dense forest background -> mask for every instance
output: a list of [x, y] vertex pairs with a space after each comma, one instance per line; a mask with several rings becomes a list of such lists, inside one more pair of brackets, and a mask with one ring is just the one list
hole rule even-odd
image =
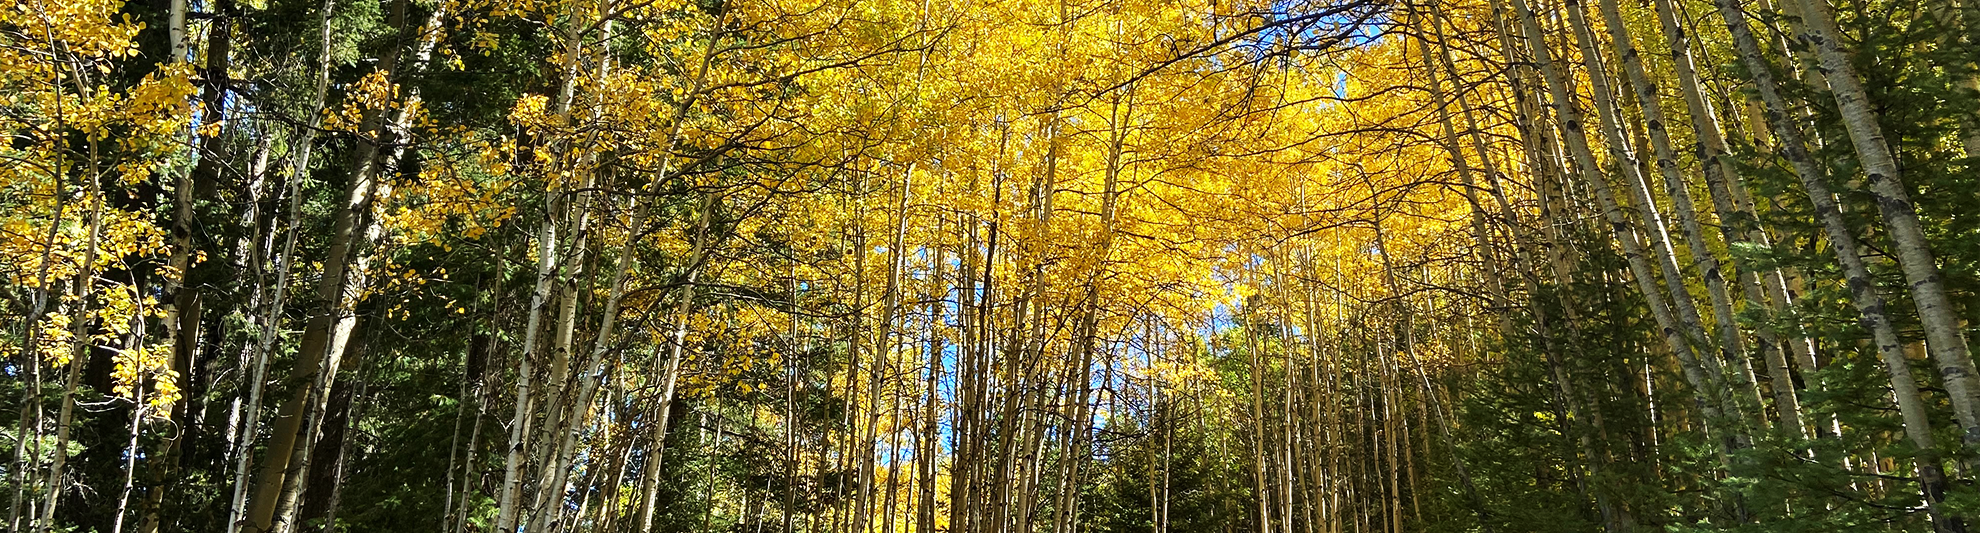
[[1980, 524], [1980, 378], [1967, 339], [1980, 299], [1980, 5], [1970, 0], [918, 0], [15, 0], [0, 8], [0, 447], [0, 515], [12, 532], [1159, 532], [1389, 533], [1420, 532], [1965, 531]]

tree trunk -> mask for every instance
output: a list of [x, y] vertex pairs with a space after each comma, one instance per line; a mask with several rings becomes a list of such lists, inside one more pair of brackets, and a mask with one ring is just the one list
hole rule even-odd
[[[1720, 359], [1730, 366], [1738, 388], [1735, 392], [1753, 414], [1764, 412], [1751, 371], [1742, 334], [1734, 318], [1735, 312], [1720, 263], [1705, 237], [1684, 175], [1679, 168], [1668, 130], [1669, 123], [1662, 111], [1657, 88], [1645, 71], [1637, 49], [1614, 0], [1598, 0], [1615, 54], [1622, 60], [1627, 81], [1642, 113], [1657, 168], [1663, 178], [1664, 188], [1677, 214], [1680, 228], [1696, 269], [1706, 285], [1718, 334]], [[1790, 434], [1803, 435], [1797, 402], [1790, 382], [1786, 388], [1776, 387], [1777, 408], [1783, 425]], [[1578, 21], [1578, 30], [1587, 42], [1583, 54], [1593, 53], [1595, 37], [1588, 27], [1585, 12], [1578, 1], [1569, 1], [1571, 19]], [[1776, 340], [1763, 336], [1761, 349], [1772, 370], [1775, 362], [1783, 363], [1773, 375], [1786, 378], [1785, 365]], [[1671, 284], [1674, 297], [1686, 295], [1681, 284]], [[1653, 201], [1648, 194], [1641, 194], [1638, 199], [1651, 206]], [[1605, 82], [1605, 76], [1591, 76], [1599, 86]], [[1747, 298], [1756, 299], [1760, 296], [1753, 292]]]
[[708, 247], [708, 227], [719, 200], [713, 193], [705, 193], [699, 215], [689, 262], [684, 267], [684, 283], [676, 293], [675, 306], [671, 313], [675, 321], [669, 343], [660, 392], [657, 400], [659, 413], [652, 430], [650, 449], [647, 453], [641, 492], [644, 498], [638, 530], [642, 533], [651, 533], [654, 526], [653, 519], [657, 512], [657, 491], [673, 404], [685, 351], [686, 335], [688, 331], [691, 305], [695, 288]]
[[1869, 97], [1843, 46], [1834, 16], [1827, 3], [1805, 0], [1790, 0], [1800, 7], [1804, 18], [1804, 39], [1814, 48], [1821, 73], [1827, 79], [1843, 124], [1848, 132], [1893, 244], [1926, 336], [1930, 355], [1936, 364], [1962, 431], [1963, 463], [1971, 464], [1980, 453], [1980, 383], [1956, 309], [1952, 304], [1933, 253]]
[[329, 528], [331, 494], [335, 493], [343, 477], [342, 460], [349, 437], [354, 408], [352, 400], [358, 386], [350, 380], [342, 380], [331, 391], [330, 410], [325, 413], [318, 445], [312, 452], [311, 464], [329, 465], [329, 468], [310, 469], [305, 476], [303, 492], [314, 496], [300, 503], [294, 530], [305, 531], [314, 527], [326, 532]]
[[90, 139], [88, 166], [84, 175], [89, 184], [86, 197], [92, 202], [88, 212], [89, 228], [81, 264], [68, 294], [76, 299], [70, 317], [70, 342], [68, 358], [57, 363], [57, 367], [67, 366], [56, 421], [56, 440], [51, 465], [42, 485], [46, 489], [40, 520], [31, 526], [36, 533], [44, 533], [54, 528], [56, 512], [61, 496], [65, 492], [64, 473], [75, 406], [75, 398], [86, 353], [91, 348], [87, 327], [91, 323], [88, 319], [100, 242], [103, 230], [104, 192], [102, 188], [101, 158], [99, 141]]
[[[922, 403], [922, 426], [917, 432], [916, 439], [917, 493], [915, 533], [932, 533], [936, 526], [937, 465], [939, 456], [940, 427], [938, 421], [938, 409], [941, 402], [938, 387], [944, 373], [943, 337], [940, 331], [947, 288], [944, 284], [947, 261], [944, 247], [935, 246], [933, 252], [933, 272], [930, 277], [930, 285], [940, 292], [928, 304], [927, 348], [924, 355], [929, 366]], [[954, 491], [954, 464], [952, 461], [951, 486]], [[935, 227], [943, 227], [939, 217]], [[791, 505], [787, 495], [786, 510]], [[785, 531], [791, 531], [786, 523]]]
[[[1439, 78], [1439, 68], [1446, 68], [1455, 81], [1458, 75], [1454, 68], [1449, 68], [1449, 49], [1442, 30], [1442, 20], [1436, 16], [1438, 6], [1434, 0], [1428, 6], [1429, 17], [1415, 17], [1419, 22], [1427, 18], [1433, 29], [1442, 62], [1433, 59], [1431, 43], [1419, 41], [1428, 79], [1428, 83], [1444, 144], [1464, 187], [1463, 192], [1471, 210], [1470, 221], [1477, 246], [1477, 252], [1485, 269], [1492, 300], [1491, 305], [1499, 315], [1498, 325], [1501, 338], [1509, 341], [1513, 334], [1512, 311], [1506, 300], [1506, 291], [1500, 275], [1501, 269], [1492, 250], [1484, 212], [1478, 200], [1472, 169], [1461, 148]], [[1453, 464], [1466, 498], [1483, 531], [1491, 533], [1495, 531], [1489, 512], [1470, 476], [1465, 458], [1453, 455]], [[1447, 441], [1456, 442], [1438, 399], [1430, 388], [1427, 374], [1411, 350], [1411, 362], [1423, 382], [1426, 399], [1437, 412], [1440, 431]], [[1479, 154], [1483, 158], [1487, 154], [1480, 143]], [[1308, 331], [1311, 336], [1318, 331]], [[1383, 258], [1387, 262], [1386, 249]]]
[[[1669, 0], [1653, 0], [1653, 4], [1667, 41], [1675, 72], [1698, 144], [1698, 155], [1725, 241], [1731, 245], [1742, 243], [1771, 247], [1770, 238], [1760, 227], [1750, 199], [1733, 192], [1740, 187], [1740, 177], [1732, 160], [1713, 108], [1704, 97], [1692, 58], [1689, 33], [1679, 22], [1676, 6]], [[1813, 342], [1797, 331], [1784, 341], [1769, 328], [1759, 328], [1758, 333], [1773, 381], [1773, 391], [1783, 427], [1789, 434], [1804, 437], [1810, 434], [1800, 417], [1799, 404], [1784, 352], [1792, 352], [1806, 373], [1814, 371]], [[1792, 303], [1780, 269], [1770, 267], [1763, 272], [1742, 260], [1740, 254], [1732, 254], [1745, 298], [1753, 307], [1768, 306], [1776, 314], [1793, 317]], [[1614, 0], [1602, 0], [1606, 22], [1616, 28], [1621, 19]], [[1632, 78], [1644, 76], [1639, 66], [1631, 71]], [[1822, 433], [1818, 425], [1814, 433]]]
[[[383, 110], [365, 111], [354, 158], [354, 169], [333, 217], [329, 246], [317, 292], [322, 306], [313, 312], [303, 332], [296, 363], [286, 381], [293, 390], [280, 408], [246, 515], [249, 533], [274, 532], [277, 505], [290, 478], [290, 461], [297, 451], [307, 452], [309, 442], [303, 432], [305, 411], [321, 411], [310, 404], [322, 404], [339, 368], [341, 352], [336, 345], [349, 333], [350, 308], [360, 287], [351, 284], [351, 266], [359, 260], [356, 251], [360, 237], [371, 237], [376, 223], [368, 216], [378, 191], [379, 149], [394, 142]], [[386, 79], [397, 79], [399, 46], [393, 41], [377, 67]], [[388, 23], [404, 32], [407, 0], [396, 0]]]
[[[1699, 359], [1708, 371], [1730, 380], [1726, 406], [1732, 417], [1727, 421], [1739, 427], [1758, 419], [1759, 399], [1743, 351], [1737, 343], [1736, 326], [1732, 326], [1733, 338], [1715, 337], [1706, 330], [1688, 291], [1662, 216], [1642, 174], [1635, 154], [1622, 129], [1621, 118], [1593, 33], [1580, 0], [1566, 0], [1569, 19], [1583, 59], [1598, 116], [1612, 159], [1634, 201], [1651, 240], [1651, 248], [1686, 336], [1697, 346], [1719, 350], [1716, 357], [1708, 353], [1699, 353]], [[1681, 182], [1677, 188], [1680, 215], [1689, 237], [1697, 225]], [[1710, 271], [1705, 269], [1715, 304], [1725, 300], [1723, 281], [1713, 260]], [[1719, 314], [1722, 331], [1731, 324], [1729, 303]], [[1693, 255], [1709, 260], [1711, 251], [1702, 248], [1702, 235]]]
[[[1728, 396], [1720, 380], [1710, 373], [1685, 336], [1651, 270], [1650, 261], [1632, 226], [1625, 217], [1606, 182], [1597, 170], [1599, 166], [1588, 147], [1579, 112], [1571, 102], [1566, 84], [1541, 36], [1545, 33], [1525, 0], [1512, 0], [1513, 7], [1524, 28], [1524, 32], [1537, 69], [1545, 80], [1555, 113], [1559, 116], [1564, 139], [1586, 185], [1594, 191], [1613, 236], [1620, 242], [1630, 270], [1670, 351], [1677, 355], [1687, 381], [1701, 397], [1701, 407], [1707, 418], [1717, 424], [1722, 412], [1721, 405]], [[1713, 428], [1707, 433], [1722, 434], [1725, 428]]]
[[[228, 524], [228, 533], [235, 533], [250, 523], [247, 503], [249, 472], [253, 456], [250, 445], [259, 429], [263, 390], [266, 382], [266, 365], [277, 338], [276, 331], [285, 306], [289, 275], [293, 265], [294, 253], [301, 230], [301, 181], [307, 173], [313, 149], [314, 134], [320, 126], [328, 91], [333, 31], [330, 21], [336, 6], [336, 0], [323, 0], [318, 15], [319, 32], [318, 69], [315, 74], [315, 86], [306, 127], [300, 129], [289, 171], [288, 185], [290, 201], [286, 218], [289, 223], [288, 235], [278, 263], [274, 291], [267, 312], [260, 317], [253, 358], [253, 369], [249, 384], [248, 400], [244, 408], [246, 417], [238, 433], [241, 444], [236, 451], [233, 487]], [[264, 530], [270, 524], [255, 521]], [[270, 456], [278, 455], [271, 446]]]
[[1733, 37], [1736, 49], [1766, 107], [1766, 116], [1780, 142], [1777, 147], [1799, 177], [1843, 270], [1846, 285], [1859, 315], [1859, 323], [1872, 333], [1872, 341], [1886, 368], [1900, 412], [1905, 434], [1919, 452], [1914, 459], [1918, 471], [1920, 487], [1936, 530], [1942, 533], [1963, 530], [1958, 518], [1946, 516], [1940, 509], [1946, 478], [1934, 450], [1929, 419], [1916, 382], [1912, 376], [1897, 333], [1886, 312], [1885, 301], [1875, 284], [1875, 280], [1857, 251], [1859, 246], [1825, 182], [1825, 174], [1807, 151], [1807, 145], [1799, 123], [1790, 116], [1784, 101], [1775, 88], [1770, 65], [1761, 53], [1756, 40], [1748, 27], [1738, 0], [1717, 0], [1717, 8]]

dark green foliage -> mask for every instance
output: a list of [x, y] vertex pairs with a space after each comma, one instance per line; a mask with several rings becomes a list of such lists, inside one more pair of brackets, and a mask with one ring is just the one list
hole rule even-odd
[[1155, 412], [1151, 418], [1127, 418], [1111, 420], [1108, 426], [1115, 439], [1101, 442], [1096, 453], [1095, 470], [1082, 502], [1082, 521], [1094, 531], [1127, 533], [1153, 530], [1155, 519], [1166, 514], [1168, 532], [1199, 533], [1254, 530], [1252, 488], [1244, 482], [1250, 477], [1238, 462], [1225, 460], [1213, 444], [1213, 431], [1228, 431], [1232, 429], [1189, 423], [1202, 418], [1175, 412]]

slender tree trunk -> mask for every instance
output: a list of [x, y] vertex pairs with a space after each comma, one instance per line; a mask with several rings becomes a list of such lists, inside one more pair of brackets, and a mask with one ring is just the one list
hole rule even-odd
[[[947, 263], [945, 249], [935, 245], [933, 252], [933, 271], [928, 282], [936, 291], [930, 299], [928, 306], [927, 348], [925, 354], [929, 367], [922, 400], [921, 426], [915, 435], [918, 448], [916, 453], [917, 479], [915, 485], [917, 493], [915, 533], [933, 533], [936, 527], [937, 462], [940, 456], [938, 413], [940, 402], [938, 387], [944, 373], [944, 343], [940, 329], [948, 292], [944, 279]], [[954, 463], [951, 462], [951, 486], [954, 491]], [[939, 217], [935, 227], [943, 227]], [[787, 495], [786, 510], [790, 506]], [[790, 531], [787, 523], [785, 531]]]
[[[542, 383], [536, 383], [534, 364], [542, 348], [539, 339], [543, 326], [543, 317], [552, 295], [560, 285], [570, 285], [562, 270], [582, 265], [582, 260], [565, 261], [565, 254], [557, 243], [562, 228], [565, 239], [582, 230], [562, 226], [581, 192], [551, 176], [556, 172], [545, 172], [545, 216], [538, 230], [538, 255], [537, 278], [528, 310], [517, 378], [516, 396], [503, 480], [497, 505], [496, 532], [513, 533], [520, 518], [521, 481], [519, 475], [530, 458], [531, 428], [536, 426], [533, 394], [541, 394], [550, 401], [545, 407], [552, 412], [558, 411], [556, 391], [563, 385], [558, 375], [568, 360], [569, 337], [576, 307], [575, 287], [566, 287], [559, 302], [557, 321], [552, 335], [563, 348], [552, 355], [552, 370]], [[581, 17], [569, 16], [562, 31], [563, 52], [555, 114], [568, 125], [572, 95], [577, 82], [578, 61], [582, 52]], [[555, 430], [555, 421], [545, 421], [544, 434], [534, 438], [538, 448], [545, 446], [546, 437]], [[580, 237], [569, 248], [575, 252], [585, 249]], [[567, 139], [559, 149], [568, 149], [570, 143]]]
[[131, 421], [129, 425], [128, 440], [124, 449], [123, 480], [111, 526], [111, 533], [121, 533], [129, 505], [130, 494], [133, 492], [138, 458], [141, 454], [139, 443], [144, 421], [150, 409], [145, 403], [144, 387], [140, 385], [134, 388], [132, 399], [133, 405]]
[[[546, 386], [547, 407], [538, 444], [542, 470], [536, 479], [548, 481], [539, 488], [528, 531], [550, 530], [548, 521], [561, 516], [573, 447], [590, 417], [593, 396], [604, 376], [595, 372], [612, 342], [629, 265], [635, 254], [633, 245], [644, 228], [645, 212], [639, 197], [632, 199], [635, 215], [625, 249], [620, 253], [604, 305], [602, 321], [588, 356], [576, 376], [571, 375], [570, 359], [580, 296], [594, 293], [590, 286], [597, 280], [596, 272], [582, 273], [575, 267], [588, 263], [590, 215], [600, 201], [596, 194], [584, 194], [584, 204], [577, 209], [569, 262], [574, 268], [565, 275], [552, 349], [553, 358]], [[601, 43], [611, 39], [612, 21], [603, 17], [613, 8], [610, 1], [594, 3], [595, 15], [586, 15], [580, 9], [570, 14], [571, 31], [567, 33], [567, 71], [555, 111], [565, 124], [571, 124], [579, 66], [586, 37], [579, 28], [597, 17]], [[599, 134], [594, 129], [584, 140], [560, 139], [560, 149], [575, 171], [584, 173], [580, 191], [593, 188], [604, 171], [585, 171], [597, 154], [591, 147]], [[594, 78], [601, 81], [609, 75], [611, 66], [609, 49], [600, 45]], [[563, 388], [574, 376], [580, 383], [575, 398]], [[582, 274], [586, 277], [586, 286], [580, 290], [576, 280]], [[595, 107], [589, 114], [593, 122], [599, 117]]]
[[[308, 453], [310, 435], [304, 434], [305, 414], [321, 411], [321, 406], [340, 366], [341, 345], [350, 330], [351, 306], [360, 287], [352, 285], [352, 265], [360, 261], [357, 249], [361, 238], [372, 237], [377, 225], [369, 214], [379, 188], [379, 149], [394, 142], [392, 129], [383, 110], [365, 111], [360, 131], [366, 132], [357, 144], [353, 172], [342, 202], [334, 212], [329, 246], [317, 292], [322, 304], [307, 322], [298, 351], [298, 359], [287, 380], [293, 391], [280, 408], [246, 515], [249, 533], [274, 532], [277, 506], [291, 477], [291, 459], [299, 452]], [[377, 67], [386, 79], [397, 79], [400, 43], [392, 42]], [[396, 0], [388, 23], [405, 35], [407, 0]], [[403, 121], [403, 108], [397, 113]]]
[[[13, 455], [15, 463], [8, 476], [14, 488], [9, 508], [8, 532], [22, 532], [23, 505], [29, 506], [28, 513], [32, 514], [32, 503], [27, 495], [41, 466], [44, 451], [40, 443], [44, 429], [42, 389], [44, 382], [42, 371], [44, 355], [38, 349], [28, 348], [23, 350], [29, 369], [28, 390], [18, 414]], [[61, 224], [50, 224], [37, 267], [29, 311], [21, 323], [24, 329], [22, 347], [39, 347], [43, 329], [37, 326], [43, 320], [55, 295], [49, 288], [51, 284], [51, 270], [61, 228]], [[52, 220], [64, 220], [69, 194], [64, 187], [58, 187]]]
[[[683, 284], [676, 294], [675, 306], [671, 313], [674, 323], [659, 401], [659, 416], [655, 424], [642, 483], [643, 502], [638, 529], [641, 533], [652, 532], [659, 476], [674, 396], [685, 346], [690, 308], [702, 263], [708, 252], [708, 227], [719, 202], [717, 193], [704, 191], [698, 214], [691, 255], [683, 270]], [[708, 72], [716, 54], [716, 43], [723, 34], [728, 11], [718, 6], [705, 45], [702, 58], [692, 81], [690, 97], [682, 99], [675, 107], [661, 153], [670, 153], [680, 139], [686, 115], [706, 83]], [[624, 296], [624, 276], [631, 266], [633, 250], [627, 249], [619, 258], [613, 283], [614, 296], [609, 298], [599, 341], [594, 348], [595, 352], [605, 349], [606, 332], [611, 332], [610, 321], [616, 318], [618, 300]], [[636, 200], [635, 219], [627, 235], [636, 236], [642, 234], [649, 204]], [[672, 161], [670, 157], [663, 162], [661, 170], [646, 186], [647, 192], [654, 192], [667, 180]]]
[[1263, 444], [1265, 437], [1263, 420], [1265, 415], [1263, 404], [1265, 370], [1256, 337], [1256, 311], [1253, 307], [1257, 300], [1243, 302], [1245, 347], [1249, 363], [1251, 407], [1251, 455], [1254, 496], [1258, 531], [1273, 531], [1271, 507], [1266, 475], [1266, 460]]
[[60, 360], [55, 366], [66, 368], [56, 421], [56, 440], [53, 446], [52, 461], [43, 484], [46, 489], [40, 520], [31, 526], [35, 533], [45, 533], [55, 527], [55, 515], [62, 495], [65, 491], [64, 471], [70, 439], [76, 393], [85, 356], [91, 345], [88, 333], [90, 303], [93, 298], [94, 278], [97, 274], [96, 265], [103, 228], [104, 193], [101, 187], [100, 148], [96, 139], [89, 142], [89, 163], [83, 171], [88, 183], [87, 197], [91, 203], [88, 213], [89, 227], [83, 257], [69, 293], [75, 300], [70, 317], [71, 337], [67, 360]]
[[[495, 336], [486, 333], [473, 336], [464, 357], [464, 376], [456, 423], [453, 437], [450, 441], [447, 488], [448, 492], [443, 508], [440, 532], [457, 532], [457, 525], [463, 524], [475, 487], [473, 475], [476, 470], [475, 458], [480, 455], [482, 421], [487, 410], [485, 389], [487, 384], [486, 370], [493, 355], [500, 352]], [[502, 284], [498, 278], [493, 289], [495, 308], [501, 308]], [[458, 444], [464, 419], [469, 419], [467, 441], [464, 448]], [[504, 272], [503, 262], [497, 259], [495, 273]], [[491, 321], [490, 328], [499, 327], [499, 321]], [[456, 464], [460, 464], [458, 481], [455, 474]], [[456, 518], [456, 509], [463, 513], [461, 518]], [[467, 414], [472, 402], [472, 415]]]
[[[292, 269], [294, 253], [301, 230], [298, 223], [301, 219], [301, 180], [307, 173], [313, 149], [314, 134], [321, 123], [328, 90], [333, 31], [330, 21], [336, 7], [336, 0], [323, 0], [318, 15], [319, 32], [318, 69], [315, 74], [315, 87], [306, 127], [298, 128], [299, 134], [293, 149], [294, 156], [289, 168], [288, 193], [290, 200], [287, 218], [289, 223], [288, 234], [278, 263], [274, 291], [268, 310], [261, 318], [253, 356], [254, 365], [249, 384], [248, 400], [245, 407], [246, 417], [239, 432], [241, 445], [236, 452], [233, 487], [228, 524], [228, 533], [234, 533], [249, 525], [251, 520], [247, 504], [249, 469], [253, 455], [248, 444], [254, 440], [259, 429], [263, 389], [266, 382], [266, 366], [277, 337], [276, 332], [285, 307], [289, 275]], [[283, 453], [270, 446], [270, 462]], [[256, 520], [257, 531], [265, 531], [269, 524]]]
[[[1762, 405], [1750, 371], [1743, 336], [1734, 318], [1735, 313], [1721, 265], [1705, 238], [1684, 173], [1679, 168], [1668, 130], [1669, 123], [1663, 114], [1656, 85], [1649, 78], [1615, 0], [1598, 0], [1615, 54], [1622, 60], [1627, 80], [1642, 113], [1657, 168], [1663, 178], [1664, 188], [1678, 217], [1680, 228], [1696, 269], [1705, 282], [1718, 332], [1720, 359], [1730, 366], [1738, 388], [1735, 392], [1757, 414]], [[1792, 384], [1790, 380], [1787, 387], [1776, 387], [1776, 407], [1784, 428], [1792, 435], [1804, 435]], [[1763, 334], [1761, 350], [1775, 376], [1786, 377], [1785, 362], [1776, 339]], [[1587, 24], [1585, 13], [1578, 2], [1570, 1], [1571, 19], [1579, 21], [1585, 33]], [[1593, 51], [1594, 34], [1586, 32], [1583, 39], [1590, 41], [1583, 54]], [[1670, 286], [1674, 296], [1681, 297], [1685, 294], [1678, 283]], [[1646, 194], [1638, 197], [1648, 205], [1651, 198]], [[1760, 298], [1756, 290], [1748, 298]], [[1708, 178], [1710, 182], [1723, 182]]]
[[[161, 371], [189, 376], [198, 363], [199, 329], [202, 313], [202, 286], [214, 269], [214, 262], [195, 265], [192, 258], [205, 255], [220, 256], [216, 249], [209, 254], [210, 240], [195, 239], [196, 218], [194, 196], [210, 197], [225, 157], [222, 125], [227, 112], [228, 73], [232, 39], [231, 17], [234, 7], [232, 0], [221, 0], [209, 8], [217, 14], [208, 36], [201, 110], [201, 132], [197, 150], [198, 162], [190, 172], [178, 174], [174, 181], [171, 252], [168, 259], [164, 287], [166, 306], [162, 306], [165, 343], [173, 352], [164, 359], [168, 366]], [[141, 506], [143, 515], [138, 530], [144, 533], [155, 532], [160, 520], [158, 513], [177, 467], [180, 443], [194, 437], [195, 424], [188, 424], [153, 457], [150, 475], [153, 488], [147, 492]], [[171, 16], [174, 62], [189, 61], [185, 27], [186, 9], [185, 0], [173, 0]], [[187, 404], [201, 399], [198, 394], [188, 394], [170, 406], [172, 418], [183, 420]]]
[[712, 193], [704, 193], [697, 224], [690, 258], [684, 269], [682, 288], [676, 292], [674, 308], [671, 312], [674, 322], [658, 401], [658, 414], [651, 437], [650, 449], [647, 453], [642, 493], [644, 499], [638, 528], [641, 533], [651, 533], [657, 511], [657, 492], [670, 417], [685, 351], [686, 335], [688, 331], [691, 305], [695, 288], [708, 247], [708, 226], [720, 199]]
[[[1701, 406], [1708, 420], [1718, 420], [1722, 411], [1720, 407], [1727, 395], [1721, 381], [1711, 374], [1686, 337], [1651, 269], [1650, 260], [1632, 225], [1625, 217], [1607, 183], [1598, 171], [1599, 167], [1587, 144], [1580, 113], [1571, 102], [1566, 84], [1541, 36], [1545, 34], [1526, 0], [1513, 0], [1512, 4], [1524, 27], [1524, 32], [1537, 69], [1545, 80], [1552, 105], [1562, 125], [1562, 135], [1586, 185], [1594, 191], [1613, 236], [1620, 242], [1632, 276], [1645, 300], [1668, 348], [1677, 355], [1686, 379], [1701, 397]], [[1708, 433], [1720, 433], [1724, 428], [1716, 428]]]
[[[907, 225], [906, 207], [911, 190], [914, 167], [910, 164], [903, 173], [893, 210], [895, 226], [887, 242], [886, 274], [876, 331], [873, 336], [873, 344], [869, 351], [872, 355], [868, 370], [868, 395], [866, 409], [867, 414], [864, 426], [866, 435], [861, 445], [861, 460], [857, 490], [856, 511], [853, 516], [852, 532], [864, 533], [873, 514], [875, 502], [874, 488], [881, 416], [881, 399], [894, 346], [894, 321], [899, 312], [900, 288], [904, 256], [902, 248]], [[866, 247], [860, 246], [855, 253], [866, 253]]]
[[1857, 251], [1859, 245], [1826, 183], [1825, 174], [1808, 152], [1806, 140], [1798, 121], [1791, 117], [1783, 99], [1776, 90], [1770, 64], [1765, 60], [1747, 23], [1738, 0], [1717, 0], [1717, 7], [1733, 38], [1735, 47], [1766, 107], [1766, 117], [1779, 141], [1777, 148], [1799, 177], [1840, 265], [1861, 325], [1872, 333], [1872, 341], [1886, 368], [1904, 425], [1904, 433], [1919, 452], [1915, 458], [1921, 490], [1936, 530], [1941, 532], [1964, 531], [1959, 518], [1946, 516], [1940, 508], [1946, 481], [1941, 464], [1935, 454], [1930, 424], [1917, 383], [1912, 376], [1897, 333], [1886, 311], [1884, 298], [1876, 287], [1875, 280]]
[[[1697, 346], [1717, 349], [1717, 357], [1701, 353], [1699, 358], [1709, 370], [1730, 380], [1727, 406], [1736, 425], [1758, 419], [1759, 398], [1733, 323], [1729, 301], [1725, 296], [1723, 277], [1700, 236], [1694, 243], [1694, 256], [1710, 262], [1708, 270], [1700, 263], [1720, 321], [1721, 333], [1717, 338], [1707, 332], [1688, 291], [1662, 216], [1642, 174], [1635, 154], [1622, 129], [1621, 118], [1595, 39], [1580, 0], [1566, 0], [1565, 4], [1589, 79], [1596, 110], [1611, 156], [1636, 204], [1650, 238], [1650, 252], [1655, 256], [1684, 332]], [[1680, 183], [1668, 188], [1673, 194], [1687, 238], [1696, 233], [1697, 224], [1688, 194]], [[1673, 158], [1670, 176], [1675, 177], [1675, 163]], [[1659, 111], [1657, 132], [1663, 128]], [[1725, 338], [1728, 327], [1734, 336]], [[1646, 105], [1655, 108], [1654, 100]], [[1633, 46], [1627, 54], [1634, 56]]]
[[[1435, 14], [1439, 8], [1434, 0], [1428, 6], [1429, 17], [1414, 17], [1419, 21], [1428, 20], [1438, 41], [1437, 45], [1442, 52], [1443, 63], [1433, 60], [1431, 43], [1419, 42], [1428, 79], [1427, 83], [1435, 108], [1444, 146], [1464, 187], [1463, 192], [1471, 210], [1470, 222], [1477, 245], [1477, 253], [1485, 268], [1492, 299], [1491, 306], [1497, 310], [1499, 332], [1502, 339], [1509, 339], [1513, 336], [1512, 311], [1506, 300], [1506, 291], [1500, 275], [1501, 269], [1492, 250], [1484, 212], [1478, 200], [1472, 169], [1461, 149], [1438, 75], [1440, 67], [1447, 67], [1449, 49], [1442, 30], [1441, 20]], [[1485, 533], [1495, 532], [1488, 509], [1480, 496], [1463, 457], [1454, 455], [1453, 463], [1466, 499]], [[1443, 410], [1429, 385], [1428, 378], [1413, 350], [1409, 353], [1413, 365], [1424, 382], [1426, 399], [1437, 412], [1441, 430], [1446, 441], [1457, 442], [1443, 416]], [[1449, 73], [1455, 81], [1457, 74], [1454, 68]], [[1387, 250], [1383, 248], [1385, 264]], [[1481, 146], [1480, 156], [1486, 155]]]
[[1805, 25], [1803, 39], [1815, 50], [1820, 71], [1828, 84], [1886, 226], [1926, 335], [1929, 353], [1936, 364], [1962, 431], [1963, 451], [1961, 463], [1970, 464], [1980, 452], [1980, 382], [1956, 308], [1952, 304], [1933, 253], [1869, 97], [1841, 40], [1835, 17], [1826, 3], [1806, 0], [1792, 0], [1801, 10]]
[[[518, 493], [518, 474], [523, 466], [525, 450], [532, 420], [531, 393], [534, 376], [533, 363], [540, 345], [538, 338], [544, 309], [557, 268], [557, 224], [553, 217], [547, 217], [539, 228], [537, 237], [538, 251], [537, 274], [528, 309], [516, 379], [515, 411], [510, 421], [510, 431], [505, 458], [504, 476], [500, 486], [497, 507], [496, 531], [505, 533], [514, 531]], [[559, 202], [559, 193], [547, 194], [548, 213], [554, 213]]]
[[[1729, 245], [1745, 244], [1771, 246], [1767, 233], [1761, 230], [1750, 199], [1734, 193], [1740, 186], [1740, 178], [1730, 154], [1713, 108], [1704, 97], [1692, 57], [1689, 33], [1679, 22], [1676, 6], [1669, 0], [1653, 0], [1653, 5], [1667, 40], [1673, 65], [1697, 142], [1698, 156], [1725, 239]], [[1784, 341], [1769, 328], [1759, 328], [1758, 333], [1773, 382], [1775, 405], [1785, 430], [1790, 434], [1804, 437], [1810, 434], [1800, 416], [1800, 406], [1788, 368], [1785, 352], [1792, 352], [1806, 373], [1814, 370], [1813, 348], [1810, 340], [1797, 331]], [[1793, 317], [1792, 303], [1779, 268], [1767, 268], [1764, 272], [1743, 260], [1739, 254], [1733, 254], [1742, 289], [1750, 306], [1769, 306], [1774, 313]], [[1614, 0], [1602, 0], [1606, 23], [1617, 28], [1621, 19]], [[1632, 77], [1644, 77], [1640, 64], [1630, 72]], [[1814, 433], [1822, 433], [1818, 425]], [[1804, 380], [1812, 386], [1814, 380]]]

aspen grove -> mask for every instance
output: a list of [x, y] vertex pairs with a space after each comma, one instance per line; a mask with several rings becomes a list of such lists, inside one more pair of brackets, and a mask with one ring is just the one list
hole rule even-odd
[[1980, 529], [1980, 374], [1969, 339], [1980, 316], [1980, 2], [1969, 0], [11, 0], [0, 11], [0, 467], [0, 517], [7, 532], [865, 533], [1962, 532]]

